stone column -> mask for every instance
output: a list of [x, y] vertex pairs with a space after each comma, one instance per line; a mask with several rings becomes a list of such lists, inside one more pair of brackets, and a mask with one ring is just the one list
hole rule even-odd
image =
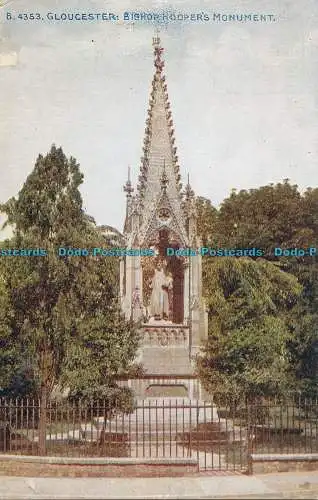
[[188, 321], [189, 317], [189, 263], [187, 262], [184, 266], [184, 291], [183, 289], [184, 297], [184, 321], [185, 325]]
[[124, 283], [125, 275], [124, 271], [125, 263], [124, 258], [121, 258], [120, 263], [120, 300], [122, 304], [122, 302], [124, 295]]
[[208, 337], [208, 310], [207, 306], [204, 301], [203, 305], [204, 323], [204, 332], [203, 340], [207, 339]]
[[141, 256], [134, 256], [130, 258], [134, 259], [133, 260], [133, 281], [132, 286], [133, 284], [133, 320], [137, 321], [141, 319], [143, 315], [142, 290], [142, 281]]
[[141, 262], [141, 257], [139, 257], [139, 282], [140, 298], [143, 309], [143, 313], [145, 312], [143, 294], [143, 270]]
[[189, 397], [192, 401], [194, 398], [194, 383], [193, 379], [189, 379], [188, 382], [188, 391]]
[[124, 300], [123, 312], [125, 313], [126, 319], [129, 319], [131, 315], [132, 311], [132, 299], [134, 287], [133, 278], [134, 278], [133, 273], [133, 263], [132, 258], [131, 256], [127, 256], [125, 257], [126, 261], [126, 292]]
[[134, 256], [132, 257], [133, 261], [134, 276], [134, 280], [133, 287], [135, 289], [137, 286], [140, 291], [140, 256]]
[[201, 278], [200, 273], [200, 262], [201, 256], [199, 255], [194, 256], [196, 257], [192, 257], [191, 264], [191, 298], [190, 296], [191, 304], [192, 333], [192, 344], [193, 350], [199, 344], [200, 330], [200, 283]]

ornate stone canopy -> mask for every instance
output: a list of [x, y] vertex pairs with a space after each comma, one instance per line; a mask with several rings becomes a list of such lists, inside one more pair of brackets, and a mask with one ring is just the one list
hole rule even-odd
[[[153, 360], [151, 364], [145, 367], [157, 373], [173, 371], [173, 366], [163, 366], [159, 362], [161, 349], [170, 349], [177, 360], [183, 359], [181, 364], [187, 372], [191, 371], [189, 357], [206, 331], [202, 299], [201, 268], [201, 257], [177, 257], [168, 255], [167, 248], [179, 248], [200, 247], [200, 242], [197, 236], [196, 222], [195, 198], [189, 180], [183, 192], [175, 142], [173, 121], [164, 73], [163, 49], [159, 38], [155, 36], [153, 40], [154, 56], [154, 75], [152, 81], [138, 183], [135, 192], [130, 179], [130, 170], [124, 188], [127, 200], [124, 232], [127, 248], [152, 248], [155, 254], [151, 257], [124, 257], [121, 262], [121, 301], [122, 309], [126, 317], [143, 321], [142, 333], [144, 341], [141, 351], [141, 359], [148, 365], [149, 355]], [[155, 367], [156, 359], [156, 351], [159, 365]], [[165, 358], [170, 359], [166, 353]]]

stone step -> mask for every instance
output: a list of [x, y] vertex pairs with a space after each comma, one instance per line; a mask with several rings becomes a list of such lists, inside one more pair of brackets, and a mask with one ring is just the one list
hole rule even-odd
[[[107, 423], [106, 427], [99, 425], [99, 429], [94, 425], [82, 424], [79, 433], [82, 439], [94, 441], [98, 440], [105, 433], [105, 439], [109, 440], [111, 433], [112, 437], [111, 440], [116, 441], [116, 434], [119, 442], [121, 440], [120, 436], [126, 435], [128, 439], [141, 441], [149, 436], [153, 439], [157, 437], [161, 439], [165, 438], [174, 440], [178, 438], [184, 441], [189, 441], [190, 437], [190, 430], [189, 425], [181, 426], [174, 422], [164, 423], [154, 425], [153, 423], [147, 424], [138, 422], [135, 426], [130, 425], [116, 426]], [[224, 441], [224, 442], [243, 441], [246, 439], [246, 433], [242, 429], [222, 430], [218, 429], [204, 430], [199, 430], [195, 427], [191, 428], [191, 439], [193, 440], [217, 442]], [[69, 436], [72, 437], [72, 432]]]
[[[118, 416], [117, 419], [107, 420], [107, 425], [116, 426], [116, 420], [118, 428], [124, 425], [134, 425], [151, 424], [155, 425], [162, 422], [173, 423], [196, 425], [205, 423], [210, 423], [215, 422], [215, 414], [214, 409], [210, 407], [205, 409], [194, 406], [187, 406], [178, 408], [177, 406], [164, 406], [161, 404], [157, 406], [154, 403], [143, 407], [138, 407], [132, 414]], [[93, 422], [97, 428], [104, 425], [105, 418], [101, 416], [94, 419]]]
[[228, 439], [210, 440], [201, 440], [191, 439], [191, 441], [184, 440], [180, 439], [182, 440], [177, 440], [177, 443], [181, 445], [190, 446], [194, 446], [192, 447], [199, 446], [212, 446], [212, 445], [216, 447], [223, 445], [227, 445], [230, 441]]
[[193, 442], [212, 442], [216, 443], [221, 442], [229, 442], [230, 440], [229, 436], [209, 436], [201, 434], [191, 434], [186, 433], [182, 434], [177, 434], [176, 438], [181, 441], [186, 442], [192, 441]]

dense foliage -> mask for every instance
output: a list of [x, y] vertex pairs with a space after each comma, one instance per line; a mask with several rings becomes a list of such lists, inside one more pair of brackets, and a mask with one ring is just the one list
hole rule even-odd
[[[48, 398], [57, 384], [63, 384], [71, 390], [72, 394], [81, 393], [86, 387], [86, 395], [101, 394], [120, 399], [121, 390], [117, 386], [115, 380], [118, 375], [126, 374], [132, 368], [138, 343], [138, 337], [134, 326], [123, 319], [118, 309], [117, 289], [118, 277], [118, 261], [114, 258], [66, 256], [59, 255], [58, 248], [92, 248], [105, 246], [105, 240], [90, 217], [84, 213], [79, 187], [83, 181], [83, 177], [74, 158], [67, 159], [61, 148], [53, 146], [47, 155], [38, 157], [34, 169], [28, 177], [17, 198], [10, 199], [1, 209], [8, 214], [8, 222], [14, 226], [14, 237], [2, 245], [6, 248], [41, 249], [46, 251], [47, 256], [7, 257], [1, 260], [1, 285], [3, 289], [1, 315], [1, 352], [2, 370], [0, 383], [4, 393], [14, 395], [18, 388], [21, 395], [30, 393], [31, 387], [21, 387], [21, 380], [16, 378], [18, 373], [32, 372], [32, 391], [44, 401]], [[126, 391], [122, 401], [127, 402]]]
[[263, 393], [291, 388], [308, 392], [316, 392], [318, 382], [318, 256], [289, 256], [275, 255], [274, 249], [278, 247], [284, 249], [317, 247], [318, 235], [318, 189], [308, 189], [302, 196], [297, 187], [286, 180], [282, 183], [273, 184], [248, 191], [232, 192], [229, 198], [225, 199], [217, 213], [207, 201], [202, 209], [202, 199], [198, 200], [204, 225], [198, 219], [198, 229], [206, 246], [228, 248], [261, 248], [264, 253], [262, 258], [204, 258], [204, 285], [209, 314], [209, 339], [199, 363], [199, 371], [203, 382], [211, 390]]
[[256, 261], [246, 258], [236, 258], [227, 257], [216, 259], [213, 265], [207, 266], [205, 280], [208, 306], [210, 315], [209, 337], [203, 351], [203, 356], [198, 359], [199, 374], [206, 388], [212, 392], [226, 393], [237, 397], [276, 394], [289, 388], [293, 382], [293, 375], [290, 369], [290, 356], [286, 345], [293, 337], [285, 319], [296, 304], [302, 288], [295, 277], [279, 270], [275, 265], [264, 260]]

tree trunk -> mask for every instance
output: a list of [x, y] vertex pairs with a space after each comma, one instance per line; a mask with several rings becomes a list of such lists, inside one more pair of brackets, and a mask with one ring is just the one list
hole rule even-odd
[[46, 434], [47, 412], [47, 387], [45, 386], [41, 386], [40, 399], [40, 405], [39, 428], [39, 455], [42, 456], [46, 455]]

